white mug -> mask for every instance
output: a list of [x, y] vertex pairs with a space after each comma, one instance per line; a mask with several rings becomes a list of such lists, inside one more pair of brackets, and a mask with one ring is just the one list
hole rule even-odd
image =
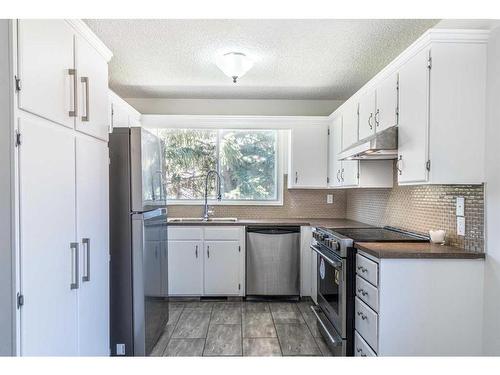
[[444, 230], [429, 230], [429, 234], [430, 236], [431, 242], [436, 243], [443, 244], [445, 243], [445, 239], [446, 231]]

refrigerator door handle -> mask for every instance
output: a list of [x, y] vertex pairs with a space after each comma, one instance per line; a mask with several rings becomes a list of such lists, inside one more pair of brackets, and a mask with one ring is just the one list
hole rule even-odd
[[89, 282], [90, 280], [90, 238], [83, 238], [82, 241], [82, 245], [84, 245], [85, 252], [86, 256], [85, 263], [85, 273], [82, 278], [82, 282]]
[[79, 244], [76, 242], [72, 242], [71, 244], [70, 242], [70, 247], [72, 254], [73, 259], [72, 270], [72, 275], [70, 287], [71, 290], [80, 288], [79, 287]]

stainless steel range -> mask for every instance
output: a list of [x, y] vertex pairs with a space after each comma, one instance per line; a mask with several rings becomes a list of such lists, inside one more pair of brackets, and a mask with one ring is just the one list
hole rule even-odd
[[380, 228], [376, 227], [360, 228], [327, 228], [315, 227], [313, 231], [313, 237], [311, 245], [311, 249], [317, 253], [317, 298], [318, 306], [312, 309], [316, 315], [319, 329], [334, 354], [340, 356], [352, 356], [354, 345], [354, 317], [355, 255], [356, 251], [354, 247], [354, 242], [424, 242], [429, 241], [427, 237], [389, 227]]

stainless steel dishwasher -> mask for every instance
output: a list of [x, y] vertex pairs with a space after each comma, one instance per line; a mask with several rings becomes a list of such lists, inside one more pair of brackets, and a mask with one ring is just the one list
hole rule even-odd
[[246, 296], [299, 296], [300, 292], [300, 227], [295, 226], [282, 226], [264, 227], [261, 226], [257, 227], [247, 227], [246, 268]]

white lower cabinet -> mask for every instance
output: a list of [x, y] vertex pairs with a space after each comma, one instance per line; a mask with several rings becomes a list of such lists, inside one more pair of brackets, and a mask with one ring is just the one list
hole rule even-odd
[[25, 356], [52, 355], [62, 356], [89, 355], [109, 355], [109, 326], [108, 175], [108, 149], [106, 143], [83, 135], [75, 135], [74, 131], [30, 115], [20, 118], [19, 125], [23, 141], [19, 148], [20, 209], [21, 239], [20, 244], [21, 290], [24, 300], [20, 313], [20, 354]]
[[245, 264], [245, 228], [237, 226], [225, 227], [215, 227], [169, 226], [168, 255], [168, 287], [170, 296], [244, 296]]
[[239, 241], [205, 241], [205, 253], [204, 266], [205, 274], [204, 295], [238, 295], [241, 289], [240, 274], [240, 261], [241, 247]]
[[[203, 294], [203, 260], [202, 255], [203, 243], [201, 238], [197, 241], [184, 241], [168, 240], [168, 281], [169, 295], [174, 296], [178, 295], [193, 296], [198, 296]], [[168, 234], [172, 231], [171, 227]]]
[[484, 259], [395, 259], [385, 258], [379, 259], [358, 250], [356, 259], [355, 336], [355, 356], [448, 356], [481, 355], [481, 319], [483, 299], [482, 294], [482, 284], [484, 265]]

